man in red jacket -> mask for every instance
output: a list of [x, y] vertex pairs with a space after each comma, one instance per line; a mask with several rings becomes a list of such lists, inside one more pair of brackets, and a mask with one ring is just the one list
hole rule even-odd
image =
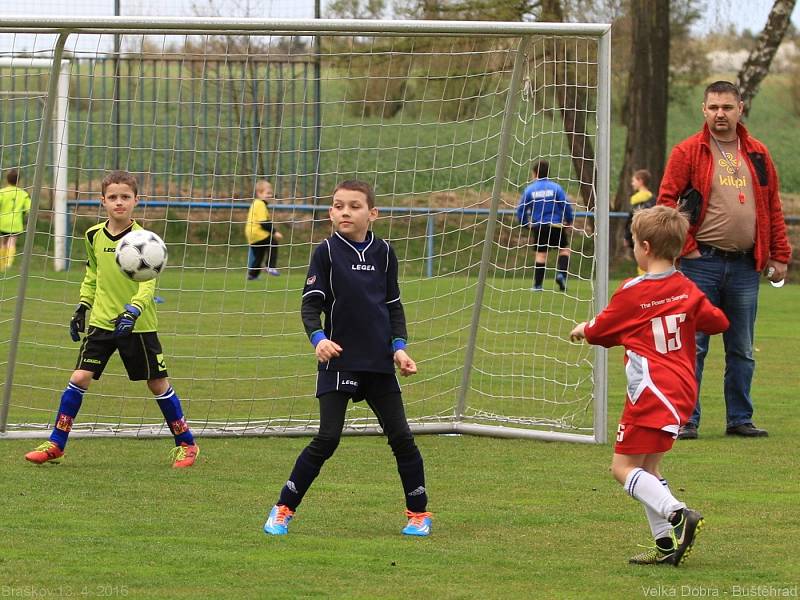
[[[731, 326], [723, 336], [726, 361], [724, 384], [727, 419], [726, 434], [750, 437], [767, 437], [767, 431], [755, 427], [752, 420], [753, 406], [750, 390], [754, 370], [753, 343], [760, 274], [762, 270], [775, 283], [785, 278], [791, 255], [781, 204], [777, 172], [766, 147], [750, 135], [740, 121], [744, 107], [738, 88], [728, 81], [717, 81], [706, 88], [702, 107], [705, 120], [704, 129], [675, 146], [669, 158], [658, 196], [658, 203], [675, 207], [690, 188], [695, 190], [696, 207], [683, 206], [693, 220], [682, 253], [680, 268], [728, 317]], [[700, 416], [699, 392], [705, 358], [709, 348], [709, 335], [698, 333], [696, 337], [696, 374], [698, 385], [698, 401], [693, 414], [679, 432], [679, 439], [696, 439]]]

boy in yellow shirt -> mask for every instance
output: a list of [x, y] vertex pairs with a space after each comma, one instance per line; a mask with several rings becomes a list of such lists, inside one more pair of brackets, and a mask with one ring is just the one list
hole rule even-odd
[[[651, 176], [650, 171], [641, 169], [634, 172], [631, 181], [631, 186], [635, 192], [630, 198], [631, 210], [625, 228], [625, 238], [626, 246], [632, 249], [634, 247], [631, 230], [631, 226], [634, 214], [643, 209], [653, 207], [656, 203], [656, 199], [649, 187]], [[637, 265], [637, 275], [643, 275], [644, 271]]]
[[278, 250], [277, 243], [283, 238], [282, 234], [275, 229], [269, 211], [269, 202], [273, 197], [273, 188], [267, 180], [259, 180], [256, 185], [254, 199], [249, 210], [245, 231], [246, 236], [249, 246], [247, 281], [254, 280], [258, 278], [264, 264], [266, 255], [267, 274], [278, 276], [280, 272], [276, 269]]
[[25, 190], [17, 186], [19, 175], [18, 169], [10, 169], [7, 173], [6, 177], [8, 185], [0, 190], [0, 272], [7, 270], [13, 263], [16, 252], [16, 238], [25, 231], [24, 216], [30, 211], [31, 203], [30, 197]]

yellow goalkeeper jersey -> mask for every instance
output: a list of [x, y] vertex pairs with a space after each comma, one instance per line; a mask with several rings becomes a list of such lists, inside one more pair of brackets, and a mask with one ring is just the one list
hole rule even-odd
[[141, 310], [141, 315], [137, 320], [135, 329], [136, 333], [157, 331], [157, 318], [154, 300], [156, 281], [135, 282], [124, 275], [116, 263], [115, 254], [117, 244], [129, 231], [143, 228], [134, 221], [129, 228], [116, 235], [111, 235], [105, 227], [107, 221], [88, 228], [85, 237], [85, 244], [87, 256], [86, 273], [80, 289], [80, 302], [91, 307], [89, 325], [107, 330], [114, 330], [115, 325], [114, 321], [124, 309], [125, 304], [132, 304]]

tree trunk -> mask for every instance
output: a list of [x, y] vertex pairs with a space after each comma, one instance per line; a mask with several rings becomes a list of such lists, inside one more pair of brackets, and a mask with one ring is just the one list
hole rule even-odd
[[[632, 0], [630, 7], [632, 31], [632, 57], [626, 101], [627, 133], [623, 164], [619, 178], [617, 191], [611, 207], [616, 211], [626, 211], [630, 209], [629, 197], [631, 193], [630, 178], [636, 169], [647, 169], [651, 174], [650, 189], [656, 194], [665, 165], [667, 122], [669, 67], [670, 24], [669, 3], [662, 0]], [[623, 248], [624, 219], [613, 219], [610, 225], [610, 257], [618, 256]]]
[[[594, 178], [594, 150], [590, 139], [586, 134], [586, 116], [588, 108], [587, 87], [580, 86], [574, 66], [576, 58], [572, 49], [574, 45], [566, 44], [562, 41], [555, 41], [553, 60], [566, 61], [556, 70], [556, 81], [557, 99], [561, 110], [565, 133], [570, 147], [573, 166], [580, 185], [579, 191], [584, 204], [588, 210], [593, 210], [595, 201], [593, 184]], [[541, 0], [542, 9], [541, 20], [548, 22], [563, 22], [564, 18], [560, 0]]]
[[744, 104], [744, 116], [748, 116], [752, 100], [755, 96], [762, 81], [768, 73], [773, 59], [790, 23], [790, 18], [797, 0], [775, 0], [765, 27], [758, 37], [755, 48], [751, 52], [737, 76], [737, 83], [741, 93]]

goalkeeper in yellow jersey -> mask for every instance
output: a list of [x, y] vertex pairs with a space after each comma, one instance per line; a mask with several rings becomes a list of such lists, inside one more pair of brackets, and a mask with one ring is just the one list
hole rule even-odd
[[80, 333], [86, 330], [87, 311], [91, 310], [87, 333], [81, 345], [76, 367], [62, 395], [56, 421], [49, 440], [24, 456], [28, 461], [38, 464], [59, 460], [62, 456], [74, 421], [80, 409], [84, 395], [92, 380], [100, 378], [111, 356], [118, 350], [129, 377], [133, 382], [145, 379], [174, 437], [173, 467], [180, 468], [193, 465], [199, 451], [184, 416], [179, 398], [170, 385], [160, 342], [157, 333], [157, 318], [154, 300], [155, 280], [137, 283], [127, 278], [115, 263], [115, 251], [118, 243], [128, 232], [142, 228], [131, 217], [138, 200], [137, 180], [126, 171], [113, 171], [103, 179], [101, 202], [108, 215], [107, 221], [88, 228], [85, 237], [87, 260], [86, 273], [80, 289], [80, 302], [70, 322], [70, 334], [73, 341], [80, 341]]
[[[276, 268], [278, 253], [278, 243], [283, 237], [281, 233], [275, 229], [269, 210], [269, 201], [274, 197], [272, 185], [267, 180], [261, 180], [256, 183], [255, 197], [249, 210], [245, 231], [249, 247], [247, 281], [257, 279], [263, 268], [269, 275], [278, 276], [280, 271]], [[266, 258], [266, 267], [263, 266]]]

